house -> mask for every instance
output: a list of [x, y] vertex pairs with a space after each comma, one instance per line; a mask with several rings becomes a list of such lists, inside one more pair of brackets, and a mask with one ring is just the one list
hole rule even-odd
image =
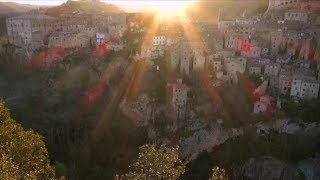
[[316, 78], [312, 76], [304, 76], [300, 74], [295, 74], [292, 81], [290, 95], [294, 97], [298, 97], [304, 99], [310, 99], [317, 98], [318, 96], [320, 84], [318, 80], [316, 80]]
[[89, 47], [91, 42], [91, 36], [84, 32], [79, 33], [75, 32], [55, 32], [49, 36], [49, 40], [48, 47], [63, 47], [67, 48], [74, 47]]
[[280, 29], [275, 30], [271, 31], [271, 39], [270, 54], [272, 57], [276, 57], [280, 51], [281, 47], [281, 46], [283, 43], [283, 31]]
[[218, 71], [222, 70], [223, 65], [222, 64], [222, 60], [214, 60], [216, 61], [212, 61], [212, 64], [214, 71]]
[[220, 71], [219, 71], [217, 72], [216, 73], [216, 78], [220, 81], [218, 81], [219, 83], [218, 84], [230, 85], [234, 85], [238, 84], [238, 78], [236, 73], [230, 73], [224, 74]]
[[[29, 14], [25, 15], [18, 16], [6, 18], [6, 22], [8, 37], [9, 42], [17, 46], [24, 47], [30, 47], [33, 49], [39, 48], [40, 46], [44, 45], [43, 40], [48, 34], [55, 30], [54, 23], [57, 19], [56, 18], [45, 15], [39, 14]], [[36, 42], [33, 38], [37, 38]], [[41, 41], [40, 43], [38, 42]]]
[[112, 51], [117, 52], [123, 50], [124, 46], [121, 42], [114, 42], [110, 43], [107, 47], [107, 49]]
[[277, 59], [276, 60], [277, 63], [283, 64], [287, 64], [291, 61], [292, 55], [290, 54], [286, 54], [282, 55], [278, 55]]
[[246, 18], [242, 17], [238, 19], [236, 19], [236, 24], [241, 25], [251, 25], [255, 24], [259, 22], [259, 19], [257, 18]]
[[195, 57], [193, 63], [193, 70], [199, 70], [204, 69], [205, 61], [205, 57], [202, 55], [197, 53], [196, 55], [195, 53]]
[[224, 65], [226, 69], [227, 72], [230, 73], [234, 73], [238, 72], [240, 73], [244, 73], [246, 69], [247, 59], [243, 57], [229, 57], [224, 60]]
[[106, 39], [105, 34], [103, 33], [97, 32], [96, 35], [96, 45], [101, 45], [105, 43]]
[[218, 27], [219, 31], [223, 32], [230, 27], [235, 25], [235, 21], [231, 20], [219, 20], [218, 25]]
[[227, 49], [224, 49], [216, 51], [213, 55], [213, 58], [218, 59], [223, 59], [229, 57], [235, 56], [236, 52], [233, 50]]
[[182, 79], [178, 79], [176, 84], [173, 84], [172, 89], [172, 105], [176, 114], [181, 117], [185, 112], [186, 111], [187, 99], [187, 94], [189, 90], [189, 89], [186, 85], [182, 83]]
[[165, 36], [161, 35], [159, 36], [154, 36], [153, 39], [153, 45], [155, 46], [162, 45], [166, 45], [166, 43], [167, 41]]
[[268, 80], [264, 80], [266, 81], [263, 81], [261, 85], [260, 85], [254, 90], [253, 94], [256, 95], [260, 96], [265, 94], [267, 90], [268, 84], [269, 83]]
[[260, 101], [255, 102], [254, 104], [254, 108], [253, 113], [256, 114], [266, 113], [271, 106], [271, 97], [267, 95], [263, 95], [265, 96], [261, 96], [259, 100]]
[[301, 0], [269, 0], [269, 4], [268, 11], [270, 11], [276, 9], [281, 9], [291, 7], [297, 6], [301, 5], [302, 2], [307, 2], [309, 1]]
[[250, 62], [248, 66], [249, 66], [248, 69], [249, 74], [252, 75], [252, 74], [259, 75], [262, 73], [262, 65], [256, 62]]
[[281, 65], [278, 63], [268, 63], [270, 64], [266, 64], [265, 67], [264, 73], [265, 75], [270, 77], [271, 76], [278, 76], [279, 70], [280, 72]]
[[311, 36], [310, 35], [308, 36], [305, 35], [302, 39], [301, 37], [302, 41], [301, 48], [299, 53], [299, 57], [302, 59], [307, 60], [312, 60], [314, 57], [314, 53], [316, 49], [317, 43], [315, 39]]
[[279, 89], [279, 93], [283, 95], [287, 95], [285, 94], [289, 93], [291, 86], [292, 78], [292, 74], [291, 69], [282, 68], [280, 71], [279, 76], [279, 83], [278, 81], [279, 85], [278, 87]]
[[290, 11], [286, 11], [284, 15], [284, 20], [287, 21], [298, 21], [306, 23], [308, 22], [309, 14], [310, 14], [309, 12], [294, 10], [288, 10]]

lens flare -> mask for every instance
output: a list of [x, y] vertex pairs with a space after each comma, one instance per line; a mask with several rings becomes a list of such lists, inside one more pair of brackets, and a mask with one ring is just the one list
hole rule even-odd
[[183, 16], [186, 10], [193, 2], [193, 0], [175, 0], [173, 1], [153, 1], [152, 3], [155, 8], [156, 8], [157, 12], [160, 17], [164, 17], [168, 18], [173, 17], [179, 17]]

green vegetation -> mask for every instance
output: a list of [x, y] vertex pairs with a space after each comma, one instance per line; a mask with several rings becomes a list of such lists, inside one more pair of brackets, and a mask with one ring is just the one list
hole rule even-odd
[[319, 143], [319, 138], [306, 135], [300, 135], [280, 134], [276, 132], [272, 132], [265, 136], [257, 135], [253, 128], [252, 130], [246, 130], [247, 133], [243, 136], [236, 139], [229, 140], [221, 146], [216, 148], [211, 155], [212, 159], [215, 161], [223, 161], [223, 163], [237, 164], [239, 165], [243, 163], [248, 159], [252, 157], [270, 156], [285, 162], [293, 163], [301, 160], [307, 157], [312, 156], [314, 152], [319, 152], [319, 150], [316, 150]]
[[257, 87], [261, 85], [263, 83], [262, 76], [258, 74], [253, 74], [249, 75], [249, 80], [255, 84], [256, 86]]
[[300, 99], [296, 100], [292, 97], [286, 96], [282, 101], [281, 105], [282, 109], [288, 117], [293, 118], [297, 118], [302, 120], [305, 122], [319, 122], [320, 118], [320, 113], [319, 109], [320, 105], [320, 100], [318, 99], [314, 99], [306, 100]]
[[295, 163], [308, 157], [312, 157], [316, 153], [320, 153], [318, 146], [320, 142], [319, 137], [315, 137], [306, 135], [300, 135], [280, 134], [276, 132], [272, 132], [269, 134], [264, 136], [256, 134], [255, 129], [247, 129], [245, 135], [234, 139], [228, 140], [227, 142], [220, 146], [214, 148], [211, 153], [205, 152], [201, 153], [194, 161], [189, 162], [186, 166], [186, 171], [184, 175], [182, 175], [182, 179], [201, 179], [205, 180], [211, 178], [212, 166], [219, 165], [219, 167], [226, 167], [226, 174], [232, 174], [232, 168], [241, 166], [250, 158], [255, 158], [263, 156], [269, 156], [287, 163]]
[[123, 174], [123, 179], [152, 179], [178, 179], [180, 175], [184, 173], [185, 169], [185, 165], [181, 161], [178, 156], [178, 148], [167, 148], [162, 146], [157, 150], [156, 145], [152, 144], [147, 144], [139, 147], [139, 156], [136, 162], [132, 166], [130, 172], [124, 175]]
[[153, 144], [147, 144], [139, 147], [139, 153], [138, 158], [133, 164], [130, 168], [129, 172], [119, 177], [117, 174], [116, 179], [140, 180], [141, 179], [153, 179], [157, 180], [164, 179], [182, 179], [186, 180], [190, 179], [219, 180], [227, 180], [228, 178], [226, 171], [218, 166], [213, 166], [213, 160], [207, 152], [202, 153], [196, 160], [191, 162], [187, 164], [187, 167], [182, 163], [178, 156], [178, 148], [170, 148], [162, 146], [158, 148]]
[[3, 102], [1, 100], [0, 105], [0, 154], [0, 179], [52, 179], [54, 176], [54, 171], [49, 162], [48, 155], [44, 142], [42, 137], [31, 130], [26, 131], [10, 117], [9, 110], [5, 107]]
[[226, 171], [223, 169], [217, 166], [216, 166], [212, 168], [212, 176], [210, 180], [227, 180], [229, 179], [227, 175], [226, 176]]
[[116, 6], [111, 4], [107, 4], [102, 2], [82, 1], [67, 1], [67, 2], [59, 6], [57, 6], [47, 9], [46, 13], [49, 15], [56, 16], [63, 14], [65, 14], [75, 12], [77, 11], [90, 14], [95, 13], [105, 13], [103, 14], [110, 13], [118, 13], [122, 11]]
[[206, 180], [210, 178], [211, 176], [211, 170], [213, 166], [214, 162], [212, 156], [207, 152], [203, 152], [193, 161], [189, 162], [186, 166], [186, 172], [182, 175], [182, 179], [187, 180], [201, 179]]

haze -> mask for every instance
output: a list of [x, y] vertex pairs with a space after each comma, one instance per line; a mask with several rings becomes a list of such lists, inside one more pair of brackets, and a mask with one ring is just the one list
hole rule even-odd
[[[132, 0], [130, 1], [126, 0], [121, 0], [117, 1], [113, 0], [102, 0], [100, 1], [112, 4], [117, 5], [121, 8], [126, 11], [133, 12], [143, 10], [145, 11], [147, 7], [151, 7], [155, 5], [153, 4], [158, 4], [159, 1], [155, 0], [148, 1], [138, 0]], [[13, 2], [23, 4], [37, 5], [54, 6], [59, 5], [67, 1], [68, 0], [0, 0], [0, 2]]]

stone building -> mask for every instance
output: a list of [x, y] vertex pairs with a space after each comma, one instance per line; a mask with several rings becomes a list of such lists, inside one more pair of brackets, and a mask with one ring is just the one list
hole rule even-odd
[[224, 64], [225, 68], [228, 73], [235, 73], [239, 72], [240, 73], [244, 73], [246, 69], [247, 59], [243, 57], [229, 57], [224, 60]]
[[268, 10], [279, 9], [290, 7], [297, 6], [299, 6], [300, 3], [304, 1], [305, 0], [269, 0], [269, 5]]
[[270, 77], [273, 76], [278, 76], [279, 70], [280, 72], [281, 65], [278, 63], [268, 63], [270, 64], [266, 64], [265, 67], [264, 73], [265, 75]]
[[281, 45], [283, 42], [283, 33], [281, 29], [277, 29], [279, 30], [273, 30], [271, 33], [271, 39], [270, 56], [272, 57], [276, 57], [280, 51], [281, 49]]
[[153, 45], [155, 46], [162, 45], [166, 45], [166, 37], [162, 35], [158, 36], [154, 36], [153, 39]]
[[193, 62], [193, 70], [199, 70], [204, 69], [205, 61], [205, 57], [203, 55], [199, 54], [195, 54], [195, 56]]
[[255, 102], [254, 104], [254, 108], [253, 113], [255, 114], [266, 113], [268, 109], [269, 107], [270, 109], [271, 103], [271, 97], [267, 95], [263, 96], [261, 96], [259, 100], [260, 101]]
[[[30, 47], [34, 49], [48, 45], [49, 47], [56, 46], [68, 47], [75, 46], [87, 46], [87, 37], [95, 39], [95, 33], [99, 32], [105, 35], [104, 39], [108, 39], [112, 37], [118, 38], [122, 36], [126, 29], [126, 13], [111, 13], [107, 15], [93, 14], [87, 14], [73, 13], [71, 14], [63, 14], [57, 18], [56, 18], [41, 14], [29, 14], [15, 17], [11, 17], [6, 19], [9, 42], [18, 46], [25, 47]], [[72, 42], [71, 38], [80, 38], [75, 40]], [[97, 44], [101, 44], [101, 37], [99, 41]]]
[[304, 38], [300, 41], [302, 41], [301, 45], [300, 54], [299, 52], [299, 57], [304, 60], [311, 60], [315, 57], [314, 56], [316, 49], [317, 43], [315, 39], [311, 36], [304, 36]]
[[[189, 42], [185, 40], [181, 40], [180, 42], [176, 43], [176, 47], [174, 48], [174, 52], [171, 54], [174, 54], [175, 61], [178, 61], [175, 59], [179, 59], [180, 65], [180, 72], [182, 73], [189, 74], [191, 68], [193, 65], [195, 69], [199, 68], [204, 67], [205, 59], [204, 55], [205, 49], [204, 43], [202, 42]], [[175, 67], [179, 63], [175, 62], [174, 62]]]
[[219, 31], [224, 32], [226, 32], [224, 31], [230, 27], [235, 25], [235, 21], [231, 20], [219, 20], [218, 25], [218, 27]]
[[283, 67], [280, 71], [279, 76], [279, 84], [278, 89], [279, 87], [279, 93], [283, 95], [286, 95], [290, 90], [292, 80], [292, 76], [291, 71], [290, 69], [285, 69]]
[[173, 85], [172, 96], [172, 105], [174, 109], [174, 110], [178, 116], [182, 117], [184, 113], [185, 114], [187, 102], [187, 94], [189, 90], [189, 89], [186, 85], [182, 83], [182, 79], [178, 79], [176, 84]]
[[29, 15], [24, 15], [13, 17], [7, 18], [6, 20], [7, 30], [9, 42], [15, 45], [23, 47], [29, 47], [33, 49], [39, 48], [40, 46], [44, 45], [44, 44], [43, 40], [46, 35], [53, 31], [54, 31], [55, 27], [53, 25], [56, 20], [56, 18], [45, 15], [39, 14], [27, 14]]
[[219, 71], [222, 70], [222, 66], [223, 68], [222, 64], [222, 60], [214, 60], [216, 61], [212, 61], [213, 70], [215, 71]]
[[103, 33], [97, 32], [95, 38], [96, 36], [96, 45], [101, 45], [105, 43], [106, 41], [106, 35]]
[[248, 65], [248, 71], [250, 75], [254, 74], [256, 75], [260, 75], [262, 72], [262, 65], [258, 63], [252, 62]]
[[297, 74], [293, 76], [293, 80], [292, 81], [290, 95], [294, 97], [298, 97], [303, 99], [307, 99], [318, 98], [319, 88], [320, 85], [318, 80], [316, 80], [316, 78], [312, 76], [303, 76], [299, 74]]
[[87, 33], [65, 32], [56, 32], [52, 34], [51, 34], [49, 38], [48, 48], [49, 47], [63, 47], [67, 48], [74, 47], [88, 47], [90, 46], [91, 38]]
[[227, 49], [224, 49], [217, 51], [213, 54], [213, 58], [216, 59], [224, 59], [228, 57], [232, 57], [235, 56], [236, 52], [233, 50]]
[[284, 20], [287, 21], [297, 21], [307, 23], [309, 19], [309, 14], [310, 14], [309, 12], [301, 11], [293, 10], [289, 10], [291, 11], [286, 11], [284, 16]]

